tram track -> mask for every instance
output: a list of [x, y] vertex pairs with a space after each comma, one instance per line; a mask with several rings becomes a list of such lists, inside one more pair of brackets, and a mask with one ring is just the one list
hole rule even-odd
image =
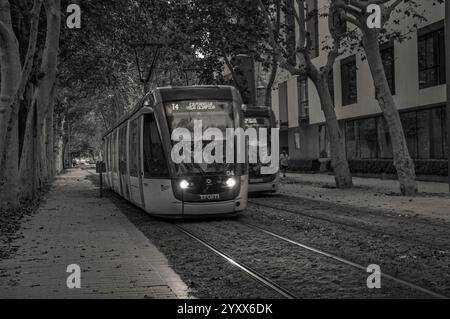
[[201, 238], [197, 236], [185, 228], [179, 225], [175, 225], [180, 231], [201, 244], [202, 245], [234, 266], [238, 268], [257, 281], [287, 299], [299, 299], [293, 293], [277, 284], [270, 279], [266, 277], [249, 267], [238, 261], [224, 252], [217, 248], [212, 244]]
[[[284, 287], [289, 287], [285, 279], [280, 282], [278, 278], [273, 276], [260, 268], [256, 264], [252, 265], [253, 261], [243, 261], [238, 254], [228, 254], [220, 242], [215, 244], [203, 236], [197, 236], [198, 232], [193, 232], [176, 223], [177, 224], [169, 223], [170, 229], [174, 226], [182, 233], [200, 244], [215, 255], [226, 261], [244, 272], [238, 276], [245, 278], [245, 274], [256, 281], [283, 298], [293, 299], [300, 295], [291, 291], [296, 291], [296, 288], [292, 289], [295, 285], [287, 289]], [[363, 276], [366, 272], [366, 268], [360, 264], [350, 261], [352, 258], [346, 259], [308, 245], [303, 243], [302, 240], [294, 240], [284, 233], [281, 235], [276, 231], [272, 231], [256, 225], [251, 220], [251, 223], [240, 220], [232, 220], [237, 223], [259, 233], [303, 249], [307, 252], [331, 259], [336, 262], [347, 265], [364, 272]], [[383, 272], [382, 276], [400, 285], [434, 298], [449, 298], [433, 291], [397, 277], [388, 275]], [[204, 226], [209, 224], [209, 222], [203, 222], [199, 224]], [[329, 277], [328, 273], [323, 276]], [[304, 291], [300, 291], [301, 296]], [[397, 297], [394, 293], [393, 297]]]
[[[268, 230], [252, 224], [244, 222], [239, 222], [242, 224], [252, 229], [257, 230], [270, 236], [304, 249], [315, 253], [325, 257], [330, 258], [343, 264], [345, 264], [365, 272], [367, 267], [338, 256], [310, 246], [288, 238], [286, 237]], [[440, 299], [448, 299], [448, 297], [435, 292], [407, 281], [391, 275], [384, 273], [382, 275], [383, 277], [402, 285], [406, 286], [414, 290], [416, 290], [435, 298]]]
[[[369, 215], [375, 218], [380, 218], [387, 219], [391, 220], [395, 222], [400, 222], [412, 225], [439, 228], [446, 231], [450, 231], [450, 224], [443, 225], [431, 220], [422, 218], [418, 221], [417, 219], [413, 221], [404, 219], [400, 220], [398, 215], [394, 216], [391, 214], [382, 214], [374, 208], [369, 208], [365, 207], [363, 208], [365, 216]], [[329, 205], [338, 206], [349, 210], [353, 210], [356, 208], [348, 204], [342, 203], [329, 203], [315, 199], [299, 196], [288, 195], [282, 194], [275, 194], [270, 197], [283, 199], [287, 201], [305, 201], [314, 202], [318, 204], [315, 208], [319, 209], [323, 206]], [[258, 197], [254, 197], [255, 199]]]
[[406, 236], [400, 234], [382, 230], [371, 227], [366, 227], [358, 225], [354, 223], [334, 219], [323, 216], [320, 216], [306, 213], [301, 211], [279, 206], [275, 204], [271, 204], [263, 203], [253, 200], [248, 200], [248, 203], [257, 206], [276, 210], [291, 214], [305, 217], [316, 220], [346, 227], [354, 229], [361, 231], [369, 232], [386, 236], [392, 237], [408, 242], [427, 246], [428, 247], [436, 249], [440, 249], [444, 251], [449, 251], [450, 249], [449, 245], [444, 245]]
[[[224, 259], [236, 267], [244, 271], [245, 273], [284, 297], [290, 299], [297, 299], [296, 295], [285, 288], [284, 288], [265, 276], [240, 262], [235, 258], [226, 253], [204, 238], [197, 235], [176, 223], [177, 229], [198, 242], [211, 251]], [[300, 248], [311, 253], [327, 258], [344, 265], [349, 266], [366, 273], [367, 267], [334, 254], [329, 253], [311, 246], [289, 238], [253, 224], [242, 221], [233, 221], [252, 230], [269, 237]], [[440, 299], [448, 299], [448, 297], [430, 290], [428, 289], [392, 275], [383, 272], [382, 277], [402, 286], [421, 293], [433, 298]], [[202, 224], [204, 227], [205, 223]]]

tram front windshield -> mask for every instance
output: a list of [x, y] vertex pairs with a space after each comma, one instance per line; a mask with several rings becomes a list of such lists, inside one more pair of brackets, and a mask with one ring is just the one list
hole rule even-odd
[[[183, 176], [196, 174], [215, 175], [226, 175], [230, 176], [235, 175], [236, 164], [232, 163], [226, 163], [226, 142], [225, 140], [227, 128], [234, 128], [234, 120], [233, 103], [226, 101], [196, 101], [178, 101], [165, 104], [167, 118], [171, 134], [175, 129], [180, 128], [187, 129], [191, 134], [191, 163], [183, 162], [179, 164], [175, 164], [176, 168], [177, 174]], [[210, 164], [204, 163], [195, 163], [194, 158], [194, 148], [195, 138], [199, 138], [194, 133], [194, 127], [195, 121], [200, 121], [203, 133], [209, 128], [219, 129], [222, 133], [223, 137], [223, 158], [222, 163], [215, 162]], [[203, 140], [203, 149], [213, 140]], [[218, 137], [214, 137], [215, 141], [219, 141]]]

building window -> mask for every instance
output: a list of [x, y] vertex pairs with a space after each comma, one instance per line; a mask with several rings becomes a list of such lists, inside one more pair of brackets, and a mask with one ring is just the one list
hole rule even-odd
[[348, 58], [341, 61], [341, 73], [342, 95], [342, 105], [344, 106], [352, 104], [357, 103], [357, 71], [356, 60], [355, 56], [353, 56]]
[[[402, 113], [400, 115], [410, 156], [414, 159], [444, 159], [447, 157], [446, 150], [446, 115], [445, 107], [439, 107], [417, 111]], [[345, 130], [347, 158], [351, 160], [358, 159], [393, 159], [392, 143], [386, 121], [383, 116], [378, 117], [360, 120], [349, 121], [345, 123]]]
[[417, 158], [417, 113], [415, 112], [407, 112], [409, 113], [405, 113], [401, 114], [401, 120], [406, 140], [410, 155], [413, 158]]
[[300, 133], [296, 132], [294, 133], [295, 143], [295, 147], [298, 151], [299, 150], [301, 146], [300, 139]]
[[391, 139], [389, 129], [387, 125], [387, 123], [384, 117], [378, 117], [377, 120], [377, 146], [378, 144], [377, 154], [378, 158], [383, 159], [392, 159], [393, 157], [393, 152]]
[[327, 132], [326, 127], [325, 125], [320, 125], [319, 128], [319, 154], [320, 158], [329, 158], [330, 150], [330, 144]]
[[359, 135], [360, 157], [363, 159], [367, 159], [378, 158], [377, 127], [376, 118], [368, 118], [370, 119], [361, 120], [359, 123]]
[[288, 126], [288, 103], [287, 86], [287, 82], [284, 82], [279, 84], [279, 104], [280, 128], [287, 128]]
[[395, 80], [395, 61], [394, 46], [392, 43], [385, 45], [381, 48], [380, 52], [383, 63], [385, 73], [390, 90], [392, 95], [396, 95]]
[[308, 83], [306, 78], [301, 77], [297, 77], [297, 83], [298, 99], [299, 117], [301, 118], [305, 118], [309, 117], [309, 109], [308, 88]]
[[360, 148], [358, 142], [359, 144], [359, 139], [358, 122], [356, 121], [348, 121], [350, 122], [346, 122], [345, 128], [346, 144], [346, 148], [347, 158], [352, 160], [354, 159], [358, 159], [360, 158], [359, 154]]
[[433, 24], [418, 31], [418, 50], [419, 72], [419, 87], [422, 89], [439, 85], [445, 84], [446, 80], [445, 67], [445, 39], [444, 22], [440, 20], [440, 22]]

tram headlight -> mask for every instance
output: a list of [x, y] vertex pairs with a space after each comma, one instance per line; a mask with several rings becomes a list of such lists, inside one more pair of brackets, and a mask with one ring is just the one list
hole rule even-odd
[[234, 188], [235, 187], [237, 183], [235, 179], [236, 178], [230, 178], [226, 181], [226, 185], [230, 188]]
[[184, 190], [188, 188], [189, 186], [189, 182], [185, 180], [182, 180], [179, 184], [180, 188]]

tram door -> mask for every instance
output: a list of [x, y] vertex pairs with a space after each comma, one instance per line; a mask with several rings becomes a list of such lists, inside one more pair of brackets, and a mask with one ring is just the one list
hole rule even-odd
[[173, 196], [171, 182], [169, 175], [168, 167], [157, 123], [154, 114], [147, 114], [144, 116], [143, 139], [143, 187], [145, 206], [150, 213], [153, 210], [165, 213], [171, 211], [169, 204], [173, 201]]
[[131, 121], [130, 120], [129, 135], [129, 164], [130, 200], [137, 205], [144, 208], [143, 202], [142, 189], [141, 162], [141, 130], [142, 124], [141, 126], [142, 117], [140, 117]]
[[125, 198], [129, 200], [130, 198], [129, 184], [127, 156], [127, 129], [128, 125], [126, 124], [119, 129], [119, 172], [121, 184], [121, 193]]

